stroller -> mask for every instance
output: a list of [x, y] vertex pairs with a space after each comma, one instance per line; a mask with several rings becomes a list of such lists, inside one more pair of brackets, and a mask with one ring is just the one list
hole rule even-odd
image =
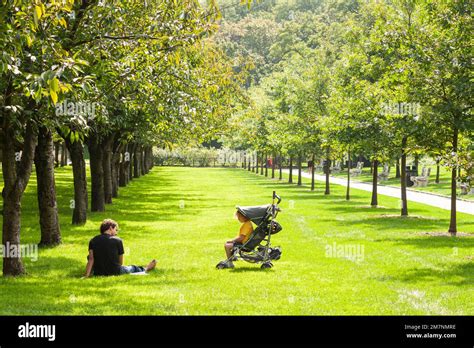
[[[252, 263], [262, 263], [261, 268], [264, 269], [271, 268], [273, 265], [271, 261], [280, 259], [281, 253], [280, 247], [271, 247], [270, 241], [271, 235], [275, 234], [281, 231], [282, 227], [275, 219], [280, 209], [277, 205], [281, 202], [281, 198], [274, 191], [272, 204], [257, 206], [242, 207], [238, 206], [237, 208], [240, 213], [251, 220], [257, 226], [252, 233], [247, 241], [241, 245], [235, 245], [233, 249], [232, 256], [227, 260], [219, 262], [216, 266], [217, 269], [224, 269], [229, 261], [236, 261], [240, 259]], [[277, 202], [275, 205], [275, 198]]]

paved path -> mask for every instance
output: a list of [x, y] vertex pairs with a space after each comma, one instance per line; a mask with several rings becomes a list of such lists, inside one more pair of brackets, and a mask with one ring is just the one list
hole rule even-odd
[[[407, 190], [407, 200], [425, 204], [448, 210], [451, 210], [451, 202], [450, 198], [445, 197], [433, 194], [415, 191]], [[379, 185], [377, 189], [378, 194], [399, 198], [401, 197], [401, 188]], [[467, 201], [458, 199], [456, 204], [457, 208], [457, 212], [460, 212], [474, 215], [474, 202]], [[356, 182], [351, 180], [351, 188], [372, 192], [372, 184], [370, 183]], [[347, 179], [338, 178], [330, 176], [330, 183], [346, 186], [347, 182]], [[317, 174], [315, 174], [315, 180], [321, 181], [325, 181], [325, 176]], [[302, 176], [306, 178], [311, 178], [311, 175], [305, 172], [302, 172]], [[293, 169], [293, 176], [297, 177], [298, 173], [298, 169]], [[290, 173], [288, 169], [282, 171], [288, 173]]]

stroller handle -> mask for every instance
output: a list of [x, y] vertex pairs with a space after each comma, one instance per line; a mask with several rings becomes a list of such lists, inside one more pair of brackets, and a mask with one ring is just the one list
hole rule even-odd
[[281, 197], [275, 193], [277, 192], [275, 191], [273, 191], [273, 199], [277, 199], [277, 203], [278, 205], [281, 201]]

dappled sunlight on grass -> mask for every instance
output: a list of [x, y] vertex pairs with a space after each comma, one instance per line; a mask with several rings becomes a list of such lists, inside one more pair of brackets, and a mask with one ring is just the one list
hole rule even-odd
[[[345, 187], [332, 185], [330, 195], [324, 195], [324, 183], [317, 183], [314, 193], [309, 190], [309, 179], [304, 179], [301, 187], [262, 177], [241, 169], [205, 168], [155, 167], [149, 175], [133, 180], [128, 187], [120, 189], [118, 198], [101, 213], [89, 213], [85, 226], [72, 226], [69, 203], [73, 196], [71, 167], [57, 168], [58, 203], [63, 243], [56, 248], [40, 248], [38, 261], [24, 259], [28, 275], [17, 278], [0, 278], [0, 313], [6, 315], [79, 314], [84, 315], [119, 314], [142, 315], [284, 314], [313, 315], [391, 314], [474, 314], [472, 257], [474, 252], [474, 221], [467, 214], [458, 214], [459, 229], [468, 235], [454, 238], [420, 234], [447, 231], [450, 212], [410, 202], [410, 217], [399, 218], [399, 201], [394, 198], [379, 196], [380, 209], [370, 208], [370, 193], [352, 189], [351, 201], [345, 201]], [[239, 225], [233, 216], [236, 205], [257, 205], [270, 203], [273, 189], [283, 197], [279, 218], [284, 230], [272, 238], [273, 244], [282, 246], [282, 258], [269, 270], [261, 270], [258, 265], [238, 261], [234, 270], [216, 271], [215, 264], [224, 258], [223, 242], [237, 235]], [[157, 259], [157, 269], [146, 276], [99, 277], [88, 279], [80, 279], [85, 269], [88, 242], [98, 231], [100, 223], [106, 216], [118, 220], [125, 249], [125, 264], [143, 265], [153, 258]], [[22, 203], [22, 243], [38, 243], [39, 234], [35, 179], [33, 175]], [[359, 250], [358, 259], [347, 253]]]

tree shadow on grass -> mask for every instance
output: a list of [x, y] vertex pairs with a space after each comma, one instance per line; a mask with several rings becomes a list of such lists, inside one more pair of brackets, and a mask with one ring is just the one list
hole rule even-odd
[[262, 269], [258, 266], [254, 267], [237, 267], [233, 269], [229, 270], [229, 272], [236, 273], [241, 273], [246, 272], [244, 273], [251, 272], [274, 272], [274, 270], [272, 269]]
[[[78, 267], [74, 269], [72, 269], [67, 273], [67, 277], [70, 278], [81, 279], [84, 275], [86, 265], [86, 261], [82, 267]], [[154, 276], [154, 277], [163, 276], [167, 274], [168, 272], [167, 270], [155, 268], [153, 271], [147, 273], [147, 275], [143, 275], [143, 277], [147, 277]], [[141, 264], [139, 263], [135, 263], [135, 265], [145, 267], [146, 265], [145, 263]], [[125, 277], [131, 276], [132, 277], [136, 277], [132, 275], [120, 275], [120, 277], [124, 276]], [[126, 267], [130, 264], [126, 263], [125, 265]], [[105, 278], [101, 276], [100, 278]]]
[[375, 230], [385, 231], [396, 230], [409, 230], [428, 231], [432, 231], [439, 230], [447, 226], [448, 221], [443, 219], [438, 220], [422, 219], [407, 219], [395, 217], [386, 217], [382, 216], [380, 217], [374, 217], [364, 218], [357, 222], [352, 222], [356, 225], [360, 224], [372, 226]]
[[[132, 276], [120, 276], [116, 277], [93, 277], [89, 279], [72, 279], [64, 278], [60, 280], [49, 278], [35, 278], [33, 282], [18, 283], [23, 280], [17, 279], [13, 282], [2, 282], [3, 290], [1, 296], [2, 302], [1, 315], [73, 315], [77, 314], [100, 315], [109, 314], [118, 315], [142, 314], [156, 311], [162, 313], [172, 314], [177, 312], [175, 305], [167, 303], [158, 303], [153, 298], [153, 293], [149, 291], [150, 297], [142, 295], [137, 296], [137, 292], [141, 292], [172, 283], [167, 280], [148, 276], [144, 277]], [[176, 280], [176, 285], [183, 283]], [[148, 281], [142, 281], [145, 277]], [[29, 298], [34, 297], [34, 301]], [[150, 306], [155, 306], [151, 310]]]
[[391, 276], [392, 279], [404, 282], [412, 283], [433, 281], [439, 283], [458, 286], [467, 285], [474, 285], [474, 263], [470, 262], [471, 263], [465, 263], [453, 265], [441, 270], [438, 270], [430, 268], [415, 268], [404, 271], [394, 276]]
[[[404, 238], [390, 239], [392, 238], [375, 239], [374, 242], [380, 242], [414, 246], [418, 249], [443, 248], [474, 248], [474, 237], [447, 237], [425, 236], [427, 237], [408, 238]], [[472, 275], [474, 279], [474, 272]]]

